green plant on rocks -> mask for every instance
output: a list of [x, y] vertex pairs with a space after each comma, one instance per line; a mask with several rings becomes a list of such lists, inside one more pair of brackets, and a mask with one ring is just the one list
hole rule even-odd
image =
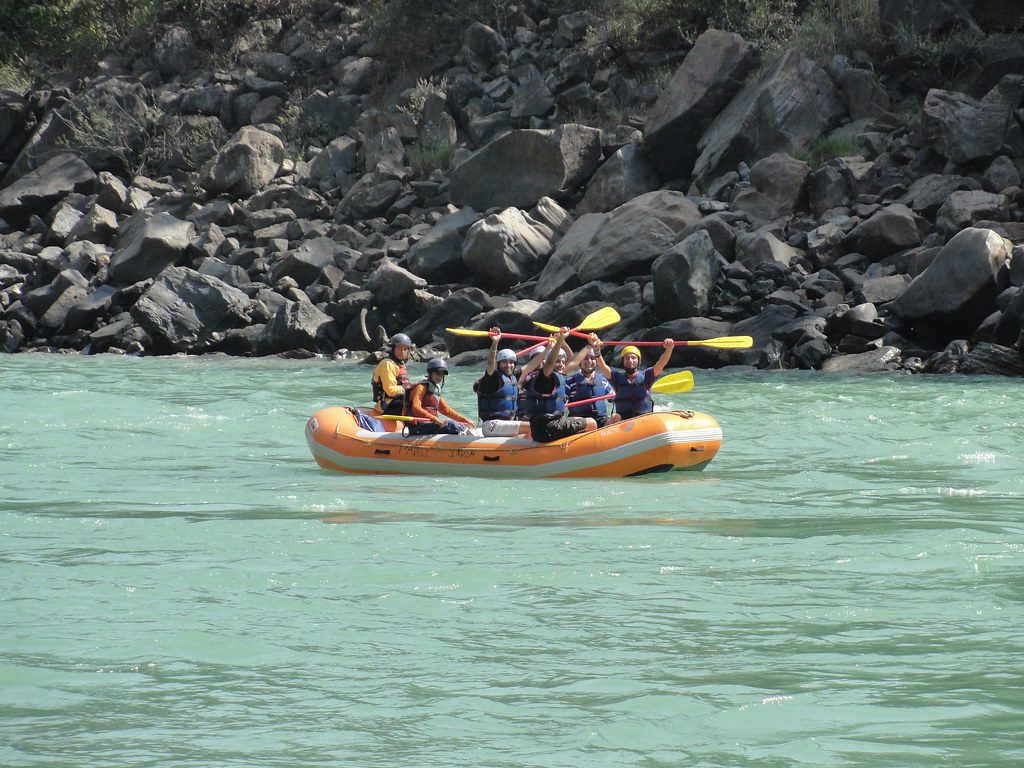
[[833, 159], [853, 156], [859, 154], [859, 149], [855, 139], [844, 137], [823, 136], [814, 140], [807, 147], [792, 154], [795, 159], [808, 163], [813, 169]]
[[415, 85], [411, 90], [406, 104], [399, 106], [399, 110], [410, 116], [417, 124], [421, 122], [427, 100], [431, 95], [444, 96], [448, 86], [447, 78], [443, 77], [435, 84], [431, 79], [422, 78], [417, 80]]
[[454, 147], [449, 144], [437, 146], [427, 146], [417, 143], [409, 145], [406, 149], [406, 155], [411, 168], [421, 177], [427, 177], [435, 170], [448, 170], [454, 153]]

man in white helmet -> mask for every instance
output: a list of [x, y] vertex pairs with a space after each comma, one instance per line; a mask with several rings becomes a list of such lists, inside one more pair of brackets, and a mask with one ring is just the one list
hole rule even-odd
[[486, 373], [473, 385], [478, 397], [478, 406], [479, 418], [484, 422], [495, 420], [515, 420], [520, 390], [519, 384], [515, 375], [516, 355], [512, 349], [498, 349], [501, 338], [500, 328], [495, 327], [490, 329], [492, 341], [486, 364]]

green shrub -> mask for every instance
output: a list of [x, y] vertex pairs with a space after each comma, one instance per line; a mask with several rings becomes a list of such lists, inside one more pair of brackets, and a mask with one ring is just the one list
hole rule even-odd
[[406, 154], [411, 167], [420, 177], [426, 177], [435, 170], [440, 169], [445, 170], [449, 167], [454, 151], [454, 147], [448, 144], [435, 147], [424, 146], [418, 143], [410, 145], [406, 148]]
[[832, 159], [858, 155], [860, 150], [854, 139], [843, 137], [823, 137], [814, 140], [807, 147], [792, 154], [794, 158], [808, 163], [812, 169], [816, 168]]
[[859, 48], [875, 52], [883, 43], [884, 39], [878, 14], [878, 0], [815, 0], [803, 15], [790, 42], [790, 46], [799, 47], [821, 63], [825, 63], [836, 52], [848, 54]]

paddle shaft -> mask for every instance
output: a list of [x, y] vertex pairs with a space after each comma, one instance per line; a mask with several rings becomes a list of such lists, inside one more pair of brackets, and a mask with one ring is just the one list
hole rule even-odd
[[566, 404], [566, 408], [585, 405], [595, 402], [612, 398], [616, 396], [614, 392], [612, 393], [572, 402]]

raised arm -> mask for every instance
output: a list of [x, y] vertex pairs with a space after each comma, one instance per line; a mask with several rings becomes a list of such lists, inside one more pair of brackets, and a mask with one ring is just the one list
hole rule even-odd
[[663, 343], [664, 349], [661, 355], [653, 367], [653, 375], [655, 378], [659, 376], [668, 364], [674, 348], [674, 341], [670, 338], [666, 338]]
[[492, 341], [486, 362], [486, 375], [491, 376], [495, 373], [497, 362], [496, 357], [499, 344], [501, 337], [500, 328], [493, 327], [488, 330], [492, 337]]

